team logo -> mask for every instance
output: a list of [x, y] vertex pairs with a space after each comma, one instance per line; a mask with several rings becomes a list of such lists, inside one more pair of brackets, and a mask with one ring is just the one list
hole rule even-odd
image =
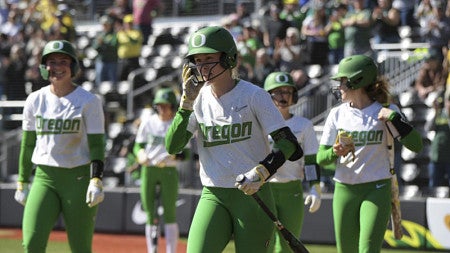
[[289, 78], [288, 75], [283, 73], [284, 74], [280, 74], [275, 77], [275, 81], [278, 83], [287, 83], [289, 82]]
[[190, 43], [193, 48], [204, 46], [206, 43], [206, 36], [203, 34], [195, 34], [192, 38]]
[[51, 46], [54, 50], [59, 50], [63, 49], [64, 45], [63, 42], [59, 41], [54, 41]]

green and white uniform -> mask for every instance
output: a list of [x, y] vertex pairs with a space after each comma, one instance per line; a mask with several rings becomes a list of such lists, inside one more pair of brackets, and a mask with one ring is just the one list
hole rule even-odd
[[[237, 176], [245, 173], [254, 167], [270, 153], [268, 134], [286, 126], [284, 120], [278, 110], [274, 105], [268, 93], [259, 87], [241, 79], [232, 90], [218, 98], [213, 95], [211, 86], [207, 83], [202, 87], [194, 105], [194, 111], [179, 109], [166, 138], [166, 144], [170, 143], [172, 149], [179, 152], [194, 134], [196, 134], [200, 165], [200, 177], [204, 188], [191, 225], [188, 243], [188, 253], [194, 253], [203, 252], [207, 253], [221, 252], [232, 237], [235, 242], [237, 252], [269, 252], [269, 243], [274, 231], [274, 224], [259, 207], [254, 199], [236, 188], [235, 181]], [[265, 183], [257, 193], [270, 208], [274, 211], [273, 200], [269, 185]]]
[[156, 230], [157, 209], [155, 205], [157, 184], [160, 184], [160, 195], [164, 212], [163, 216], [165, 225], [165, 233], [167, 244], [172, 240], [175, 244], [178, 237], [178, 227], [176, 223], [176, 202], [178, 195], [178, 184], [179, 180], [175, 157], [169, 154], [166, 150], [164, 141], [167, 130], [172, 122], [172, 120], [162, 121], [157, 114], [153, 114], [141, 121], [135, 140], [137, 146], [135, 146], [135, 154], [141, 147], [145, 149], [149, 163], [148, 165], [143, 165], [141, 169], [141, 185], [140, 190], [142, 206], [147, 215], [146, 236], [149, 237], [154, 230]]
[[19, 182], [30, 182], [31, 173], [34, 165], [36, 165], [36, 172], [24, 211], [23, 222], [23, 245], [26, 252], [45, 252], [48, 238], [60, 214], [62, 214], [72, 252], [91, 252], [97, 206], [89, 208], [86, 202], [86, 193], [90, 179], [90, 169], [89, 165], [92, 160], [104, 160], [104, 116], [101, 100], [94, 95], [79, 87], [69, 94], [63, 97], [58, 97], [50, 91], [50, 85], [30, 94], [26, 100], [23, 113], [24, 117], [22, 126], [23, 134], [19, 164]]
[[[333, 211], [337, 248], [338, 252], [343, 253], [372, 252], [380, 252], [391, 209], [391, 192], [389, 154], [387, 146], [387, 133], [383, 122], [378, 119], [378, 114], [383, 106], [377, 102], [373, 102], [371, 105], [361, 110], [350, 106], [350, 103], [343, 103], [331, 110], [325, 124], [320, 142], [320, 146], [331, 147], [335, 143], [339, 130], [343, 130], [351, 134], [355, 145], [355, 156], [354, 161], [351, 153], [344, 157], [331, 156], [331, 160], [336, 160], [336, 169], [334, 177], [336, 184], [333, 201]], [[391, 104], [390, 109], [399, 112], [399, 108]], [[323, 156], [319, 149], [318, 158]]]
[[[319, 146], [312, 122], [308, 119], [300, 116], [294, 116], [285, 122], [292, 131], [303, 150], [305, 156], [296, 161], [286, 161], [269, 180], [274, 197], [278, 218], [285, 227], [296, 236], [300, 237], [302, 227], [304, 212], [304, 205], [302, 181], [304, 180], [304, 166], [315, 166], [316, 162], [316, 154]], [[275, 238], [275, 252], [283, 252], [283, 249], [289, 249], [289, 246], [284, 238], [278, 232]]]

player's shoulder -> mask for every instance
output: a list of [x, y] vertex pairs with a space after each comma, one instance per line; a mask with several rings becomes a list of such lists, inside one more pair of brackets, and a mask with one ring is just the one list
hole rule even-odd
[[309, 125], [313, 125], [312, 121], [309, 119], [305, 117], [297, 115], [295, 115], [290, 119], [294, 122], [301, 124]]
[[75, 95], [85, 101], [94, 101], [101, 102], [102, 100], [102, 98], [98, 95], [91, 92], [79, 86], [78, 85], [75, 91]]
[[312, 128], [313, 126], [313, 124], [311, 120], [305, 117], [299, 116], [300, 115], [295, 115], [287, 121], [287, 125], [292, 129], [294, 130], [295, 129], [299, 131], [300, 131], [307, 128]]
[[26, 103], [31, 103], [29, 102], [36, 101], [40, 97], [44, 97], [49, 94], [51, 93], [49, 85], [42, 87], [39, 89], [32, 92], [28, 95], [26, 99]]
[[263, 94], [268, 95], [268, 94], [269, 93], [259, 86], [256, 85], [248, 81], [240, 79], [236, 87], [237, 88], [236, 90], [240, 95], [259, 96]]

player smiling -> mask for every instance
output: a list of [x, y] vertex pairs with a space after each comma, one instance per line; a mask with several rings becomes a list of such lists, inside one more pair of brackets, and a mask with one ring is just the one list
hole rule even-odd
[[[49, 235], [60, 214], [62, 214], [72, 252], [92, 252], [92, 241], [98, 204], [103, 201], [104, 197], [102, 182], [105, 143], [104, 138], [104, 117], [102, 105], [99, 98], [73, 83], [72, 79], [76, 74], [79, 68], [75, 50], [69, 41], [57, 40], [48, 42], [43, 49], [40, 71], [43, 78], [49, 80], [50, 84], [30, 94], [26, 100], [24, 107], [22, 128], [23, 132], [19, 162], [19, 175], [15, 197], [16, 201], [25, 206], [24, 210], [22, 227], [23, 235], [23, 245], [25, 252], [45, 252]], [[32, 168], [36, 168], [33, 182], [31, 182]]]

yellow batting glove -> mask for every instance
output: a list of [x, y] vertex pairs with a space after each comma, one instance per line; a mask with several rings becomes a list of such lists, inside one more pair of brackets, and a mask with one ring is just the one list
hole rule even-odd
[[269, 171], [261, 164], [259, 164], [245, 174], [243, 174], [239, 175], [237, 179], [235, 185], [238, 189], [242, 191], [247, 195], [252, 195], [258, 191], [260, 187], [264, 184], [266, 180], [270, 175]]

